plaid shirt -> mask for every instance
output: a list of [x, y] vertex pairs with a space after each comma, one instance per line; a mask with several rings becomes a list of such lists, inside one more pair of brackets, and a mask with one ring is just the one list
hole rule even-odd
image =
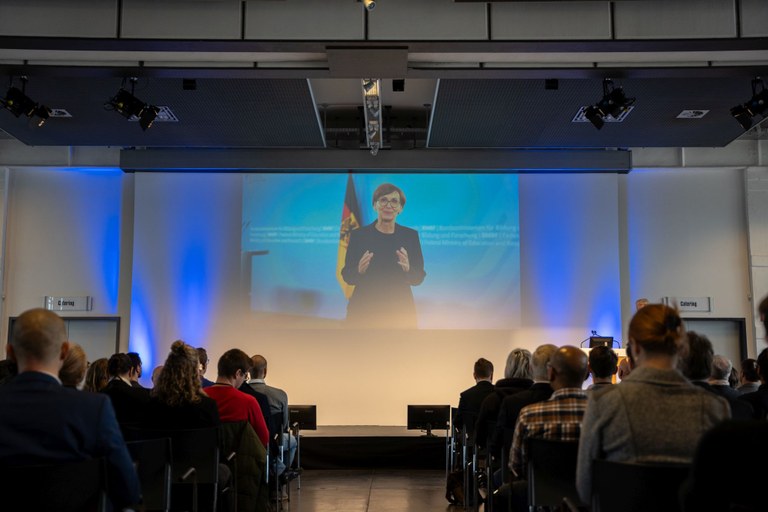
[[564, 388], [554, 392], [550, 399], [526, 406], [521, 411], [516, 426], [510, 453], [509, 467], [518, 478], [524, 478], [527, 467], [527, 449], [525, 440], [529, 438], [538, 438], [567, 441], [579, 441], [582, 419], [587, 406], [588, 394], [580, 388]]

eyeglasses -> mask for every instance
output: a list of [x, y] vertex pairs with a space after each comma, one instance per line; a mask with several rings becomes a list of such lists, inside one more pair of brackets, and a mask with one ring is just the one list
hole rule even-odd
[[390, 206], [393, 208], [399, 208], [401, 205], [400, 200], [396, 198], [391, 199], [387, 199], [382, 197], [382, 198], [378, 199], [377, 204], [381, 207], [385, 207]]

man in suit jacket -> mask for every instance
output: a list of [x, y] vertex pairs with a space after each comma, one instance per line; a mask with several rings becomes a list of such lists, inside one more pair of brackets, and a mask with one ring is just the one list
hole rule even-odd
[[[484, 358], [480, 358], [475, 362], [473, 372], [473, 377], [476, 383], [474, 386], [460, 393], [460, 397], [458, 406], [458, 410], [454, 418], [454, 428], [459, 429], [465, 426], [465, 418], [472, 418], [476, 419], [479, 413], [483, 400], [494, 391], [493, 378], [493, 364]], [[466, 425], [468, 431], [474, 431], [475, 423]]]
[[[256, 354], [251, 357], [252, 369], [252, 377], [247, 384], [256, 392], [267, 396], [269, 403], [269, 415], [281, 418], [282, 426], [285, 430], [290, 427], [287, 393], [283, 390], [266, 384], [265, 380], [267, 375], [267, 360], [261, 355]], [[285, 474], [285, 480], [298, 476], [290, 472], [286, 473], [286, 468], [290, 468], [293, 462], [297, 448], [297, 440], [291, 433], [282, 431], [281, 438], [285, 453], [284, 460], [278, 462], [277, 470], [279, 475]], [[274, 430], [278, 429], [279, 425], [274, 425]]]
[[109, 496], [116, 510], [138, 503], [140, 499], [139, 482], [118, 425], [110, 400], [106, 396], [63, 387], [57, 376], [69, 347], [64, 321], [54, 313], [43, 309], [33, 309], [22, 314], [15, 322], [10, 342], [7, 346], [8, 357], [18, 363], [19, 375], [0, 390], [0, 466], [66, 463], [104, 456], [108, 468]]
[[140, 387], [134, 387], [131, 383], [130, 377], [132, 365], [131, 359], [127, 354], [119, 353], [111, 356], [108, 362], [108, 372], [111, 379], [101, 392], [109, 396], [117, 418], [121, 427], [138, 425], [143, 421], [146, 408], [149, 403], [150, 394], [148, 389]]

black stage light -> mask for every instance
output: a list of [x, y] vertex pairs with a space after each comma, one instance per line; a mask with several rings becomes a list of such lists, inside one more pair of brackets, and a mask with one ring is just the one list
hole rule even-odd
[[603, 115], [596, 106], [590, 106], [585, 109], [584, 114], [585, 116], [598, 130], [602, 128], [604, 124]]
[[34, 110], [33, 115], [39, 118], [37, 125], [39, 127], [43, 125], [50, 117], [52, 112], [49, 108], [43, 105], [37, 105]]
[[[121, 87], [115, 95], [105, 104], [105, 108], [113, 110], [128, 119], [137, 118], [142, 129], [146, 131], [153, 123], [160, 111], [158, 107], [146, 103], [138, 99], [134, 94]], [[132, 89], [135, 85], [137, 79], [131, 79]]]
[[139, 123], [142, 129], [145, 131], [150, 127], [151, 127], [153, 123], [160, 111], [158, 107], [146, 105], [143, 109], [139, 116]]
[[15, 87], [10, 87], [6, 93], [3, 103], [4, 107], [17, 117], [19, 117], [23, 114], [27, 116], [31, 116], [38, 105], [32, 100], [21, 90]]
[[144, 108], [145, 104], [128, 91], [122, 88], [115, 95], [107, 104], [114, 110], [126, 118], [130, 118], [134, 116], [139, 117], [139, 116]]
[[[741, 105], [737, 105], [731, 109], [731, 114], [745, 130], [749, 130], [752, 126], [754, 117], [758, 115], [764, 118], [766, 109], [768, 106], [768, 92], [763, 81], [759, 76], [752, 80], [752, 98], [747, 102]], [[758, 85], [760, 89], [758, 92]]]
[[622, 87], [614, 87], [612, 79], [604, 79], [603, 84], [603, 97], [597, 104], [586, 108], [584, 112], [585, 117], [599, 130], [604, 126], [606, 116], [610, 116], [616, 119], [625, 111], [634, 104], [636, 98], [627, 98]]

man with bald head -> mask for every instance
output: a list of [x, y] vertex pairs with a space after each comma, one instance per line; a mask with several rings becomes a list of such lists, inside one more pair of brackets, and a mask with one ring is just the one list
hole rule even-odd
[[[109, 494], [113, 507], [117, 510], [139, 503], [140, 491], [138, 480], [108, 397], [97, 393], [87, 393], [63, 387], [57, 376], [69, 347], [64, 321], [53, 312], [42, 309], [32, 309], [19, 316], [14, 323], [10, 342], [7, 346], [7, 357], [17, 363], [19, 374], [0, 391], [0, 465], [5, 466], [68, 463], [104, 456], [108, 467]], [[14, 499], [10, 495], [3, 499], [3, 506], [8, 505], [6, 499]]]
[[527, 484], [525, 480], [527, 473], [527, 465], [526, 440], [530, 438], [541, 438], [545, 439], [578, 442], [581, 430], [581, 424], [588, 400], [587, 393], [581, 388], [587, 374], [588, 359], [586, 355], [580, 348], [572, 346], [564, 346], [553, 352], [548, 365], [548, 378], [554, 394], [547, 400], [524, 407], [520, 412], [513, 436], [509, 466], [512, 471], [514, 480], [512, 484], [513, 509], [527, 510]]

